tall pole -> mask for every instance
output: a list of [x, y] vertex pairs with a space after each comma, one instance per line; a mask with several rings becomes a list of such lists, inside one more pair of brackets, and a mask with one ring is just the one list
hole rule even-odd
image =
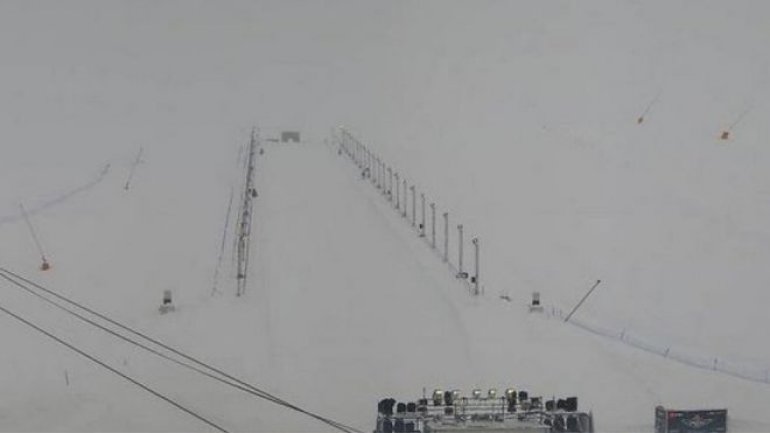
[[383, 194], [387, 194], [387, 185], [386, 178], [387, 180], [386, 172], [385, 163], [381, 161], [380, 162], [380, 173], [382, 190]]
[[421, 223], [420, 228], [421, 230], [420, 237], [425, 237], [426, 233], [426, 226], [425, 228], [426, 223], [425, 202], [425, 194], [421, 192]]
[[143, 146], [142, 148], [141, 146], [136, 157], [132, 164], [130, 169], [128, 178], [124, 186], [125, 191], [129, 190], [131, 182], [133, 178], [136, 168], [141, 162], [141, 158], [143, 150]]
[[571, 311], [567, 316], [564, 321], [565, 322], [569, 321], [569, 320], [572, 316], [585, 301], [601, 282], [601, 280], [597, 280], [596, 282], [589, 290], [579, 302]]
[[389, 166], [387, 170], [388, 172], [388, 200], [392, 202], [393, 200], [392, 193], [393, 179], [393, 175], [392, 168], [390, 167]]
[[410, 185], [410, 189], [412, 193], [412, 226], [415, 227], [416, 225], [416, 194], [415, 185]]
[[382, 176], [383, 194], [387, 195], [388, 191], [388, 170], [387, 166], [383, 161], [382, 163]]
[[396, 209], [400, 211], [400, 188], [399, 175], [396, 171], [395, 175], [396, 193]]
[[475, 274], [473, 279], [474, 285], [474, 294], [479, 296], [479, 239], [475, 236], [472, 241], [475, 251]]
[[448, 211], [443, 213], [444, 221], [444, 256], [443, 258], [444, 262], [448, 262], [449, 235], [449, 215]]
[[42, 245], [33, 226], [25, 209], [21, 202], [19, 205], [23, 217], [28, 227], [42, 260], [40, 269], [44, 271], [50, 269], [50, 266], [45, 255]]
[[376, 157], [372, 152], [371, 156], [371, 160], [370, 167], [371, 165], [370, 175], [370, 179], [373, 185], [376, 185]]
[[457, 277], [461, 279], [463, 272], [463, 227], [462, 223], [457, 225], [458, 233], [458, 272]]
[[407, 199], [408, 201], [407, 183], [406, 179], [403, 179], [403, 197], [404, 203], [402, 216], [405, 218], [407, 217]]
[[432, 232], [432, 248], [435, 249], [436, 247], [436, 229], [435, 225], [436, 221], [435, 204], [435, 203], [432, 202], [430, 205], [431, 209]]

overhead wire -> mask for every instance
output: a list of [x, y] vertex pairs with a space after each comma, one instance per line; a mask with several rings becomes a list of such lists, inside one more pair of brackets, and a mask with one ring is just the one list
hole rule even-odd
[[[0, 276], [18, 287], [91, 325], [164, 359], [252, 395], [290, 409], [315, 419], [343, 432], [350, 433], [363, 433], [354, 428], [309, 411], [269, 393], [183, 352], [131, 328], [64, 296], [42, 286], [10, 270], [0, 267]], [[21, 281], [82, 310], [130, 333], [167, 350], [206, 369], [223, 376], [219, 377], [199, 368], [171, 357], [97, 323], [70, 309], [57, 303], [26, 286], [17, 280]]]
[[228, 433], [226, 429], [213, 422], [192, 410], [186, 407], [167, 396], [166, 396], [126, 374], [118, 370], [104, 362], [51, 333], [0, 305], [0, 311], [29, 327], [35, 330], [71, 350], [135, 385], [147, 392], [163, 400], [188, 414], [221, 432]]
[[181, 361], [137, 341], [125, 336], [94, 321], [38, 293], [0, 272], [0, 276], [23, 290], [68, 313], [83, 321], [127, 342], [166, 360], [232, 387], [255, 396], [281, 405], [317, 419], [333, 427], [345, 432], [356, 432], [357, 430], [340, 423], [316, 415], [297, 406], [291, 404], [243, 382], [241, 384], [231, 382], [195, 366]]

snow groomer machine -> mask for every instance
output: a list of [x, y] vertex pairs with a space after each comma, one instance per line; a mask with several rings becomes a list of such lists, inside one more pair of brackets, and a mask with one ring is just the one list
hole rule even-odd
[[374, 433], [553, 433], [558, 432], [581, 433], [594, 433], [593, 413], [578, 412], [577, 397], [562, 399], [552, 398], [544, 401], [542, 397], [532, 397], [525, 391], [507, 390], [499, 396], [496, 389], [490, 389], [485, 395], [480, 389], [474, 389], [470, 396], [463, 396], [459, 390], [446, 391], [435, 390], [430, 399], [425, 396], [415, 402], [399, 402], [389, 397], [378, 402], [378, 414]]

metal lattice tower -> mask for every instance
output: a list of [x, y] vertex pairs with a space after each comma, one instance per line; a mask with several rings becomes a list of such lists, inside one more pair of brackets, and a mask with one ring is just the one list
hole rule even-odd
[[237, 230], [237, 288], [236, 295], [240, 296], [244, 294], [246, 288], [249, 262], [250, 242], [253, 200], [256, 196], [256, 191], [253, 184], [254, 180], [255, 161], [255, 155], [259, 140], [256, 132], [253, 128], [249, 148], [249, 153], [247, 163], [245, 185], [241, 213]]

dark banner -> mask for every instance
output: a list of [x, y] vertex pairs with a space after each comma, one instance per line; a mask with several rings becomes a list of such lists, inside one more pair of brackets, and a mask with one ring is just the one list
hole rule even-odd
[[668, 410], [658, 407], [656, 410], [656, 433], [723, 433], [727, 432], [727, 410], [690, 410], [686, 411]]

